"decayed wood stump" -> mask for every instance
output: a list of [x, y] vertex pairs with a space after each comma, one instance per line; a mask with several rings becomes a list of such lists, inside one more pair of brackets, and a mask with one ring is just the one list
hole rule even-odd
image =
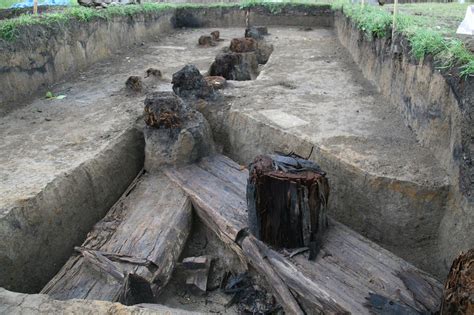
[[245, 31], [245, 37], [250, 38], [258, 39], [262, 39], [264, 37], [262, 36], [268, 35], [268, 31], [267, 27], [263, 26], [249, 26], [251, 27], [247, 27]]
[[250, 173], [247, 185], [247, 199], [250, 231], [259, 239], [268, 244], [277, 248], [287, 248], [310, 247], [310, 259], [315, 257], [320, 248], [323, 234], [327, 227], [327, 217], [326, 213], [329, 188], [325, 174], [315, 163], [294, 155], [277, 155], [264, 155], [256, 157], [249, 169]]
[[213, 36], [205, 35], [201, 35], [198, 40], [198, 44], [201, 46], [209, 47], [210, 46], [215, 46], [215, 43], [212, 37]]
[[213, 40], [216, 41], [220, 40], [220, 32], [217, 30], [210, 33], [210, 34]]
[[240, 53], [251, 52], [256, 50], [257, 48], [257, 42], [255, 39], [251, 38], [235, 38], [231, 40], [230, 46], [230, 50], [233, 52]]
[[[176, 165], [189, 163], [214, 152], [214, 144], [210, 127], [207, 121], [201, 113], [187, 106], [178, 96], [171, 92], [157, 92], [148, 94], [145, 100], [145, 120], [146, 126], [144, 130], [145, 142], [145, 169], [150, 172], [158, 170], [165, 165]], [[207, 85], [206, 81], [202, 79], [203, 83]]]
[[131, 91], [137, 93], [142, 92], [143, 88], [143, 82], [141, 77], [139, 76], [131, 76], [126, 80], [125, 84], [126, 88]]
[[442, 305], [441, 308], [441, 314], [474, 314], [474, 249], [470, 249], [468, 252], [460, 254], [454, 261], [452, 265], [444, 288]]
[[188, 64], [178, 71], [179, 72], [174, 73], [172, 78], [173, 90], [175, 93], [181, 97], [188, 98], [208, 98], [214, 96], [214, 89], [204, 78], [197, 67], [191, 64]]
[[257, 57], [255, 52], [241, 53], [229, 52], [231, 53], [222, 53], [216, 56], [215, 60], [212, 64], [209, 70], [209, 76], [221, 76], [228, 80], [235, 80], [240, 81], [247, 80], [251, 80], [255, 79], [258, 75], [258, 64]]

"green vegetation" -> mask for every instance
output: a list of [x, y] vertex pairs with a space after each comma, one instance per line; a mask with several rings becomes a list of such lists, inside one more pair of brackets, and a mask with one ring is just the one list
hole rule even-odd
[[[378, 7], [374, 6], [353, 4], [348, 0], [292, 0], [284, 2], [271, 2], [263, 0], [248, 0], [238, 4], [219, 3], [209, 4], [182, 4], [160, 3], [145, 3], [141, 5], [112, 6], [106, 9], [99, 10], [77, 6], [72, 6], [61, 11], [34, 16], [30, 14], [23, 15], [16, 18], [0, 21], [0, 38], [10, 41], [17, 37], [22, 27], [33, 24], [54, 27], [58, 24], [64, 24], [71, 20], [88, 21], [95, 19], [108, 19], [112, 17], [162, 11], [177, 8], [239, 7], [244, 10], [257, 6], [263, 6], [273, 13], [279, 13], [285, 6], [294, 5], [301, 5], [312, 6], [324, 4], [330, 4], [333, 9], [343, 11], [345, 15], [351, 18], [368, 36], [373, 38], [388, 36], [392, 31], [393, 17], [391, 11], [391, 6]], [[408, 4], [400, 5], [396, 21], [396, 31], [404, 35], [409, 40], [413, 54], [416, 58], [421, 59], [428, 55], [432, 55], [438, 67], [446, 69], [459, 67], [462, 77], [474, 76], [474, 55], [465, 47], [463, 42], [455, 37], [455, 29], [464, 16], [468, 4], [448, 3], [425, 3], [423, 4]]]
[[3, 20], [0, 20], [0, 38], [9, 41], [13, 40], [18, 35], [21, 28], [22, 27], [30, 25], [40, 25], [53, 27], [58, 24], [67, 23], [69, 20], [74, 19], [80, 21], [89, 21], [93, 19], [107, 19], [114, 16], [125, 15], [131, 15], [141, 13], [161, 11], [176, 7], [170, 4], [160, 3], [146, 3], [142, 5], [112, 6], [106, 9], [98, 10], [92, 8], [88, 8], [80, 6], [72, 6], [61, 11], [36, 15], [29, 14], [25, 14], [15, 18]]
[[[474, 76], [474, 56], [465, 46], [463, 42], [455, 37], [455, 32], [458, 25], [463, 18], [468, 4], [450, 3], [425, 3], [423, 4], [405, 4], [399, 6], [399, 13], [396, 19], [396, 31], [404, 35], [409, 40], [412, 53], [417, 59], [421, 59], [428, 55], [432, 55], [439, 69], [448, 69], [459, 66], [461, 77]], [[345, 0], [336, 0], [332, 5], [333, 9], [341, 10], [356, 23], [358, 27], [370, 37], [383, 37], [392, 32], [393, 16], [391, 6], [377, 7], [368, 5], [364, 6], [353, 4]]]
[[271, 13], [276, 14], [280, 13], [285, 6], [298, 5], [303, 5], [309, 7], [314, 6], [329, 5], [334, 1], [328, 0], [287, 0], [283, 2], [277, 2], [261, 0], [246, 0], [241, 3], [240, 8], [243, 9], [250, 9], [257, 6], [267, 8]]
[[[0, 0], [0, 9], [3, 9], [10, 8], [13, 4], [25, 1], [23, 0]], [[72, 5], [78, 5], [76, 0], [69, 0], [69, 3]], [[44, 1], [42, 0], [38, 0], [38, 3], [40, 4]]]

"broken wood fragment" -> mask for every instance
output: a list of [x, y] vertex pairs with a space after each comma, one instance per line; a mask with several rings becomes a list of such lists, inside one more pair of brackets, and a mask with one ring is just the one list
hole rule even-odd
[[442, 304], [441, 309], [441, 315], [450, 314], [474, 314], [474, 248], [466, 252], [459, 255], [453, 262], [444, 287]]
[[184, 258], [182, 262], [183, 266], [184, 267], [188, 269], [199, 269], [206, 268], [210, 265], [210, 261], [208, 257], [206, 256], [200, 256], [198, 257], [188, 257]]
[[201, 256], [197, 257], [188, 257], [183, 259], [182, 263], [183, 267], [188, 269], [187, 273], [188, 275], [186, 279], [186, 286], [191, 293], [199, 295], [204, 294], [207, 290], [208, 275], [210, 270], [211, 260], [206, 256]]

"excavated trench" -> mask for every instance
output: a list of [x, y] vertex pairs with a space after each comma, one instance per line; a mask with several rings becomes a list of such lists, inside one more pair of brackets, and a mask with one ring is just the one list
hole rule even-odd
[[[85, 240], [82, 250], [108, 240], [104, 248], [112, 252], [118, 248], [132, 248], [143, 232], [160, 230], [177, 240], [173, 245], [158, 242], [179, 263], [188, 257], [207, 256], [211, 261], [207, 293], [194, 293], [184, 287], [189, 271], [178, 263], [171, 276], [157, 282], [161, 292], [157, 299], [138, 301], [163, 304], [173, 308], [199, 312], [237, 313], [243, 310], [275, 311], [278, 306], [266, 281], [252, 267], [245, 277], [246, 264], [191, 211], [190, 202], [172, 192], [177, 188], [160, 174], [142, 175], [139, 188], [128, 187], [144, 165], [143, 110], [145, 95], [152, 91], [171, 91], [172, 75], [187, 64], [193, 64], [203, 73], [227, 77], [227, 87], [218, 90], [215, 97], [189, 102], [209, 122], [217, 153], [225, 154], [242, 165], [247, 165], [257, 155], [279, 150], [311, 156], [328, 174], [331, 189], [330, 216], [439, 279], [443, 279], [454, 254], [473, 243], [468, 231], [469, 222], [461, 222], [458, 212], [469, 212], [470, 206], [457, 189], [456, 161], [442, 162], [449, 153], [433, 152], [430, 141], [435, 137], [445, 120], [429, 121], [422, 114], [407, 116], [402, 104], [394, 102], [396, 92], [379, 66], [362, 61], [363, 54], [371, 54], [379, 61], [378, 47], [360, 45], [362, 35], [342, 16], [335, 16], [327, 9], [302, 14], [297, 8], [277, 15], [257, 9], [250, 18], [254, 23], [268, 26], [269, 34], [257, 42], [263, 50], [262, 55], [250, 53], [248, 47], [232, 48], [231, 39], [244, 37], [244, 13], [235, 9], [222, 9], [218, 12], [182, 10], [172, 16], [162, 15], [154, 35], [130, 47], [81, 69], [79, 73], [50, 87], [56, 95], [67, 95], [64, 99], [48, 100], [37, 97], [0, 118], [0, 131], [4, 140], [0, 152], [1, 187], [0, 194], [0, 286], [11, 290], [32, 293], [41, 291], [61, 300], [73, 298], [110, 299], [94, 278], [86, 284], [79, 278], [66, 281], [65, 270], [79, 275], [89, 268], [78, 257], [87, 257], [77, 247]], [[455, 109], [457, 101], [446, 82], [430, 72], [430, 65], [412, 65], [407, 62], [398, 67], [417, 72], [419, 81], [430, 76], [430, 99], [442, 96], [445, 115], [450, 115], [453, 130], [460, 118]], [[161, 76], [145, 78], [143, 91], [132, 92], [123, 86], [130, 75], [145, 76], [149, 67], [160, 69]], [[223, 290], [230, 274], [250, 288], [241, 295]], [[204, 47], [198, 45], [198, 38], [219, 29], [221, 40]], [[52, 76], [34, 77], [33, 90], [43, 82], [57, 82], [62, 68]], [[411, 93], [410, 106], [423, 105], [412, 89], [405, 87], [398, 93]], [[180, 208], [180, 214], [157, 223], [152, 220]], [[454, 131], [452, 137], [437, 139], [454, 147], [459, 140]], [[447, 241], [448, 233], [462, 236], [458, 242]], [[103, 231], [117, 231], [124, 228], [123, 235], [111, 236]], [[147, 214], [147, 207], [156, 209], [157, 215]], [[139, 222], [148, 215], [150, 227]], [[159, 226], [170, 222], [179, 229]], [[14, 80], [23, 81], [23, 74], [17, 74]], [[139, 224], [142, 230], [133, 231], [134, 224]], [[136, 214], [127, 217], [125, 208]], [[192, 224], [191, 232], [182, 232]]]

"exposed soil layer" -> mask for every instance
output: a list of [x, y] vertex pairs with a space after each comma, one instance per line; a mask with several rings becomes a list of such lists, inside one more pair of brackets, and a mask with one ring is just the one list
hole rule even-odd
[[[457, 168], [467, 173], [470, 155], [464, 155], [470, 147], [470, 120], [458, 120], [465, 113], [470, 114], [471, 92], [460, 82], [451, 82], [449, 87], [441, 75], [434, 73], [430, 63], [416, 65], [409, 59], [395, 64], [397, 72], [383, 72], [375, 62], [385, 62], [385, 40], [369, 41], [340, 16], [335, 30], [320, 28], [333, 25], [333, 15], [323, 7], [304, 16], [291, 9], [281, 11], [274, 17], [262, 7], [250, 13], [250, 21], [265, 25], [302, 25], [302, 27], [270, 27], [268, 41], [275, 46], [273, 53], [256, 80], [244, 82], [230, 81], [219, 102], [201, 102], [196, 106], [210, 122], [216, 139], [233, 158], [246, 165], [257, 155], [282, 150], [307, 155], [314, 145], [313, 158], [328, 172], [331, 188], [330, 213], [347, 225], [426, 270], [443, 278], [456, 251], [474, 245], [471, 229], [473, 217], [472, 202], [460, 195]], [[55, 95], [67, 95], [64, 99], [44, 99], [39, 97], [29, 102], [5, 102], [14, 111], [0, 118], [0, 132], [4, 140], [0, 146], [0, 286], [26, 292], [35, 292], [55, 273], [69, 256], [74, 245], [80, 243], [93, 224], [102, 217], [143, 165], [143, 137], [141, 133], [144, 93], [131, 93], [125, 89], [125, 81], [131, 75], [145, 76], [146, 69], [153, 67], [162, 71], [162, 77], [148, 86], [148, 90], [171, 91], [171, 75], [188, 63], [193, 63], [204, 73], [221, 49], [229, 46], [230, 39], [243, 36], [244, 28], [219, 28], [222, 40], [215, 46], [203, 48], [197, 45], [198, 37], [208, 34], [220, 25], [244, 25], [245, 15], [241, 10], [229, 8], [206, 10], [181, 9], [174, 14], [136, 21], [132, 18], [119, 19], [117, 33], [136, 32], [129, 41], [114, 40], [114, 47], [94, 47], [95, 42], [108, 42], [91, 29], [80, 34], [93, 39], [90, 45], [64, 35], [64, 30], [58, 30], [55, 38], [63, 43], [72, 40], [79, 49], [74, 53], [43, 54], [40, 61], [34, 59], [52, 45], [60, 50], [66, 47], [39, 39], [41, 46], [34, 56], [18, 55], [20, 65], [30, 58], [35, 61], [29, 69], [11, 68], [20, 73], [3, 92], [17, 100], [46, 84]], [[152, 34], [170, 30], [172, 26], [183, 27], [209, 26], [213, 28], [180, 30], [166, 37], [138, 40]], [[15, 48], [26, 49], [30, 44], [28, 35], [48, 36], [52, 30], [39, 29], [28, 32]], [[20, 77], [31, 73], [39, 76], [31, 86]], [[413, 89], [404, 90], [400, 88], [402, 82], [412, 82]], [[157, 27], [148, 34], [144, 29], [148, 22]], [[381, 82], [394, 84], [389, 94]], [[127, 46], [120, 54], [113, 55], [113, 50]], [[392, 104], [409, 104], [402, 111]], [[375, 51], [374, 63], [366, 62]], [[0, 56], [9, 64], [11, 55]], [[348, 39], [340, 33], [345, 26]], [[424, 103], [425, 91], [432, 91]], [[53, 85], [60, 78], [65, 78], [65, 82]], [[385, 74], [380, 81], [374, 74]], [[103, 58], [109, 58], [101, 63], [92, 63]], [[460, 111], [450, 105], [460, 104]], [[75, 58], [82, 55], [96, 58]], [[77, 66], [76, 60], [86, 60]], [[339, 43], [337, 36], [350, 52]]]
[[381, 93], [396, 107], [404, 122], [414, 133], [419, 143], [433, 152], [434, 157], [447, 172], [450, 183], [450, 196], [446, 204], [446, 210], [440, 223], [436, 252], [440, 253], [437, 264], [438, 272], [444, 275], [447, 271], [453, 258], [462, 250], [466, 250], [474, 246], [474, 234], [466, 232], [474, 229], [474, 203], [473, 199], [474, 181], [474, 166], [473, 159], [474, 149], [472, 121], [474, 106], [474, 77], [460, 78], [459, 69], [444, 70], [440, 72], [430, 56], [419, 62], [410, 54], [410, 45], [405, 38], [398, 36], [394, 38], [388, 37], [368, 40], [364, 33], [358, 29], [351, 20], [339, 14], [335, 21], [335, 28], [342, 44], [346, 46], [366, 77], [373, 82]]
[[171, 75], [188, 63], [194, 63], [202, 72], [207, 70], [218, 51], [229, 44], [229, 39], [243, 34], [243, 29], [228, 29], [220, 36], [225, 39], [213, 48], [198, 48], [195, 39], [211, 30], [197, 30], [179, 31], [161, 40], [154, 40], [116, 55], [112, 58], [55, 86], [51, 90], [56, 95], [66, 95], [65, 99], [50, 99], [38, 98], [21, 109], [0, 118], [0, 132], [2, 139], [0, 146], [0, 265], [0, 286], [24, 292], [37, 292], [58, 270], [71, 254], [74, 245], [79, 245], [93, 225], [102, 217], [117, 199], [142, 167], [144, 146], [142, 131], [143, 123], [144, 94], [130, 94], [125, 88], [125, 82], [130, 75], [144, 76], [147, 69], [153, 67], [161, 70], [164, 78], [154, 81], [153, 89], [171, 91]]

